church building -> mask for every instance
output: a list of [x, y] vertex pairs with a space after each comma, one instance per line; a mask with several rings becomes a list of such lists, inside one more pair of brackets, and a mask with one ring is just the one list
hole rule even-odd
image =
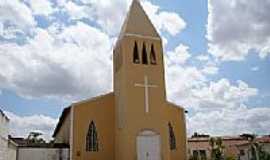
[[86, 100], [71, 104], [68, 108], [64, 109], [53, 135], [55, 139], [56, 143], [67, 143], [70, 147], [70, 158], [73, 160], [187, 160], [187, 144], [185, 120], [185, 109], [167, 101], [166, 96], [164, 69], [163, 50], [162, 41], [160, 36], [146, 14], [138, 0], [133, 0], [128, 14], [123, 25], [117, 42], [114, 48], [113, 58], [114, 68], [113, 76], [114, 80], [114, 91], [110, 93]]

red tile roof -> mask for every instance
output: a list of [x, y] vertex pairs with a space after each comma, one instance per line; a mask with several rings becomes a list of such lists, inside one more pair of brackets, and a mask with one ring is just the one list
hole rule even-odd
[[266, 136], [264, 136], [262, 137], [256, 138], [256, 142], [263, 143], [270, 143], [270, 135]]

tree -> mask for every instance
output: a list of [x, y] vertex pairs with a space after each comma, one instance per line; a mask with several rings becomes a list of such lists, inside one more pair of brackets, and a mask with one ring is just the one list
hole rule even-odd
[[226, 157], [226, 160], [237, 160], [233, 157]]
[[46, 143], [46, 141], [42, 138], [38, 138], [43, 135], [42, 133], [38, 132], [30, 132], [27, 138], [28, 142], [28, 143], [33, 144], [37, 144]]
[[254, 142], [251, 147], [252, 155], [252, 160], [270, 160], [270, 154], [265, 151], [264, 152], [263, 146], [264, 145], [257, 142]]
[[224, 158], [224, 152], [223, 154], [224, 147], [223, 143], [222, 138], [218, 137], [219, 138], [212, 138], [214, 137], [210, 138], [209, 143], [211, 147], [211, 159], [214, 160], [223, 160]]

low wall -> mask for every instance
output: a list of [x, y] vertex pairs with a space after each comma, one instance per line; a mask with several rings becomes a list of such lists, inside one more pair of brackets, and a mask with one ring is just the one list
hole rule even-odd
[[24, 147], [20, 147], [18, 150], [17, 157], [19, 158], [16, 160], [69, 160], [69, 149], [67, 148], [38, 148]]

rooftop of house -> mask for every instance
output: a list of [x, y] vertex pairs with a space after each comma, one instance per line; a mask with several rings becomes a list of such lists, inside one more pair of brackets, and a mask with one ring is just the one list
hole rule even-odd
[[[266, 135], [264, 136], [263, 136], [256, 138], [254, 142], [257, 143], [263, 144], [261, 143], [266, 144], [266, 143], [269, 144], [270, 142], [270, 135]], [[243, 144], [239, 144], [236, 146], [240, 148], [244, 147], [248, 147], [253, 143], [249, 141], [249, 142]]]
[[243, 134], [244, 135], [234, 136], [212, 136], [204, 134], [198, 134], [196, 133], [193, 135], [189, 138], [188, 137], [188, 142], [207, 142], [212, 138], [222, 138], [223, 141], [239, 141], [248, 140], [248, 137]]
[[61, 143], [29, 143], [29, 141], [27, 139], [19, 137], [15, 137], [9, 136], [9, 140], [13, 141], [18, 147], [27, 148], [69, 148], [69, 145]]
[[263, 143], [270, 143], [270, 135], [265, 135], [267, 136], [264, 136], [256, 138], [256, 142]]

